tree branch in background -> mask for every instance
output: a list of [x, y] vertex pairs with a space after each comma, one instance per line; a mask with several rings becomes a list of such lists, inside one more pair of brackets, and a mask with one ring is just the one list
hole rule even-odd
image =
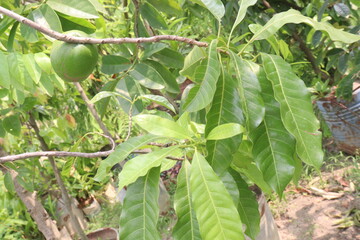
[[208, 43], [204, 42], [200, 42], [193, 39], [172, 35], [160, 35], [146, 38], [140, 37], [142, 38], [109, 38], [101, 39], [81, 37], [77, 37], [71, 36], [54, 31], [50, 29], [46, 28], [39, 24], [9, 10], [0, 6], [0, 13], [12, 18], [37, 30], [40, 32], [58, 40], [66, 42], [77, 43], [105, 44], [112, 44], [135, 43], [142, 43], [157, 42], [163, 40], [169, 40], [174, 41], [183, 42], [201, 47], [207, 47]]
[[[56, 163], [53, 157], [49, 155], [49, 159], [52, 169], [53, 169], [56, 180], [61, 192], [62, 198], [64, 202], [65, 207], [70, 217], [72, 223], [76, 232], [79, 236], [81, 240], [88, 240], [88, 239], [79, 222], [72, 210], [72, 206], [71, 201], [64, 183], [62, 179], [61, 180], [61, 175], [59, 170], [56, 165]], [[38, 140], [40, 141], [41, 147], [43, 151], [49, 151], [49, 148], [43, 137], [40, 134], [40, 132], [37, 124], [34, 118], [30, 112], [29, 117], [29, 123], [30, 125], [34, 130]]]
[[81, 96], [88, 108], [91, 114], [92, 114], [96, 121], [98, 123], [104, 134], [112, 139], [114, 139], [112, 135], [110, 133], [107, 128], [102, 121], [100, 117], [95, 108], [95, 105], [92, 103], [90, 101], [82, 87], [79, 82], [75, 82], [74, 84]]

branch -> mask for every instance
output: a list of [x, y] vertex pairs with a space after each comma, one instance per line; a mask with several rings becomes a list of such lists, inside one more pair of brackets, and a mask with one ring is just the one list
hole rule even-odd
[[77, 37], [71, 36], [54, 31], [50, 29], [46, 28], [39, 24], [9, 10], [0, 6], [0, 13], [5, 15], [16, 20], [21, 23], [25, 24], [35, 29], [44, 34], [61, 41], [73, 43], [80, 43], [103, 44], [112, 44], [135, 43], [142, 43], [157, 42], [163, 40], [169, 40], [174, 41], [183, 42], [201, 47], [207, 47], [209, 43], [197, 41], [196, 40], [174, 35], [160, 35], [146, 38], [142, 37], [138, 38], [107, 38], [101, 39], [82, 37]]

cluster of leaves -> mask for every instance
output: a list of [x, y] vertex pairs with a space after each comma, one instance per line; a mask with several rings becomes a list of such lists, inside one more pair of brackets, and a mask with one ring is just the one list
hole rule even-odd
[[[126, 163], [119, 175], [119, 189], [127, 185], [127, 193], [120, 218], [120, 239], [159, 239], [157, 228], [159, 209], [158, 205], [160, 172], [171, 168], [176, 162], [166, 157], [182, 158], [182, 167], [178, 176], [174, 204], [178, 220], [173, 232], [174, 239], [245, 239], [244, 233], [254, 240], [259, 230], [260, 215], [255, 195], [249, 189], [249, 184], [256, 184], [265, 192], [275, 191], [280, 197], [288, 183], [299, 178], [302, 162], [319, 168], [323, 157], [319, 124], [313, 112], [310, 96], [305, 84], [295, 73], [291, 63], [299, 61], [290, 44], [292, 29], [308, 35], [310, 40], [316, 38], [334, 52], [346, 45], [352, 48], [360, 41], [360, 36], [336, 28], [323, 18], [324, 10], [318, 19], [313, 18], [317, 8], [329, 3], [318, 1], [300, 11], [291, 9], [274, 15], [274, 11], [264, 11], [262, 5], [255, 0], [227, 1], [225, 5], [219, 0], [183, 1], [169, 0], [125, 1], [103, 0], [101, 5], [97, 0], [50, 0], [24, 5], [4, 0], [1, 4], [55, 31], [81, 30], [95, 37], [145, 37], [161, 34], [171, 34], [200, 39], [209, 43], [209, 48], [191, 47], [179, 42], [165, 42], [100, 46], [101, 63], [87, 84], [88, 94], [94, 95], [92, 100], [112, 133], [118, 133], [124, 126], [119, 120], [125, 111], [136, 125], [129, 139], [120, 144], [110, 156], [100, 164], [94, 177], [97, 164], [93, 162], [68, 160], [63, 168], [63, 176], [76, 178], [68, 180], [75, 192], [82, 188], [97, 189], [108, 180], [111, 167], [125, 160], [135, 150], [151, 147], [152, 152], [137, 156]], [[21, 134], [21, 122], [26, 122], [30, 111], [42, 122], [42, 134], [50, 145], [62, 150], [78, 139], [71, 151], [84, 144], [80, 137], [87, 132], [98, 130], [75, 91], [54, 74], [48, 56], [52, 39], [26, 26], [18, 24], [5, 16], [0, 22], [0, 96], [6, 108], [0, 115], [0, 137], [23, 137], [28, 131]], [[149, 146], [153, 142], [163, 143], [164, 147]], [[50, 117], [46, 120], [44, 112], [48, 107]], [[318, 58], [319, 64], [330, 54]], [[240, 228], [245, 223], [246, 230]], [[72, 173], [75, 164], [76, 174]]]

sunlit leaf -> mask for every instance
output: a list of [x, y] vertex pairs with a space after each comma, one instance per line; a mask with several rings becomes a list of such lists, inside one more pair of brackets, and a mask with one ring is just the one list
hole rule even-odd
[[303, 161], [308, 164], [319, 168], [322, 163], [323, 158], [323, 154], [321, 142], [321, 133], [318, 131], [319, 127], [319, 122], [314, 114], [309, 93], [303, 81], [297, 77], [292, 70], [291, 66], [280, 57], [263, 53], [262, 58], [267, 78], [272, 82], [275, 98], [280, 104], [281, 117], [285, 127], [296, 139], [296, 152]]
[[244, 240], [244, 237], [242, 229], [242, 224], [233, 201], [221, 180], [215, 173], [202, 155], [195, 151], [192, 162], [190, 181], [193, 203], [201, 234], [203, 240], [211, 240], [215, 239], [220, 240], [236, 239], [240, 240]]
[[238, 135], [244, 132], [244, 131], [243, 127], [239, 124], [235, 123], [227, 123], [218, 126], [211, 130], [209, 134], [207, 135], [206, 139], [209, 140], [218, 140], [223, 139], [230, 138], [234, 136]]
[[59, 12], [72, 16], [80, 18], [98, 18], [98, 15], [96, 10], [91, 1], [87, 0], [65, 0], [67, 1], [59, 0], [48, 0], [47, 3], [51, 8]]
[[122, 210], [120, 220], [120, 238], [123, 240], [160, 240], [160, 236], [157, 230], [157, 224], [159, 213], [158, 199], [159, 197], [159, 183], [160, 167], [157, 167], [150, 170], [145, 176], [138, 178], [136, 182], [127, 187], [127, 191]]
[[220, 21], [223, 16], [224, 16], [225, 12], [225, 8], [221, 0], [201, 0], [201, 1], [212, 14]]

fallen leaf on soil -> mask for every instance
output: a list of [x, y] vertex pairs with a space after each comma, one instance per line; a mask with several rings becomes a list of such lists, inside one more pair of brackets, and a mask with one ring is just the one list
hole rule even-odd
[[315, 187], [310, 187], [311, 191], [312, 189], [313, 194], [320, 196], [328, 200], [336, 199], [341, 198], [344, 194], [345, 193], [328, 192], [325, 191], [317, 188]]

